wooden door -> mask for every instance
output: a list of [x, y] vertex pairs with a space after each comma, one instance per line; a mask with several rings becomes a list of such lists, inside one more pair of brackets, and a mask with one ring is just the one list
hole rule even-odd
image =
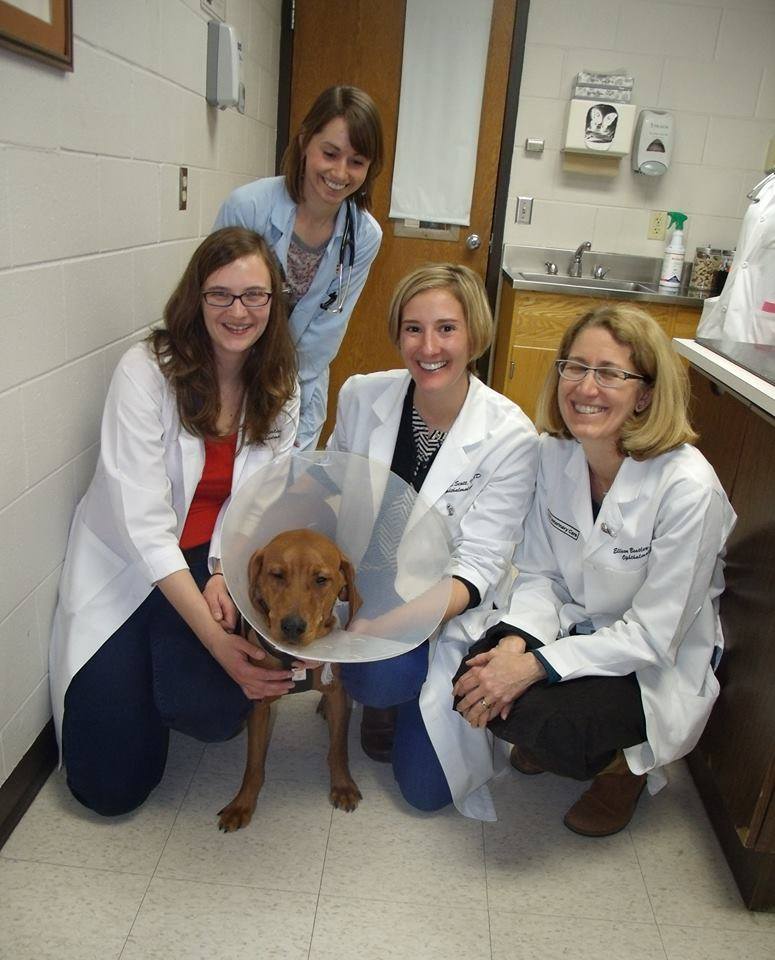
[[[295, 4], [290, 131], [297, 130], [302, 118], [317, 94], [331, 84], [344, 83], [361, 87], [373, 97], [380, 111], [385, 132], [385, 167], [376, 182], [373, 213], [383, 228], [382, 246], [350, 322], [340, 353], [331, 367], [328, 420], [321, 435], [324, 441], [333, 426], [338, 392], [344, 380], [352, 374], [399, 367], [401, 361], [387, 336], [387, 311], [391, 293], [399, 279], [416, 266], [429, 262], [451, 261], [468, 265], [484, 277], [486, 273], [505, 107], [513, 31], [517, 0], [494, 0], [470, 228], [461, 227], [458, 242], [396, 237], [388, 217], [396, 137], [402, 61], [405, 0], [343, 0], [335, 5], [299, 0]], [[477, 233], [482, 241], [480, 249], [470, 252], [464, 244], [469, 233]]]

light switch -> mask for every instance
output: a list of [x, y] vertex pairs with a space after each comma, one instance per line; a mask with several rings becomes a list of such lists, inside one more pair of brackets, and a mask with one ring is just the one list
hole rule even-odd
[[522, 224], [530, 224], [532, 217], [533, 198], [518, 196], [516, 209], [515, 222]]
[[188, 169], [185, 167], [179, 167], [179, 210], [183, 211], [187, 209], [188, 179]]

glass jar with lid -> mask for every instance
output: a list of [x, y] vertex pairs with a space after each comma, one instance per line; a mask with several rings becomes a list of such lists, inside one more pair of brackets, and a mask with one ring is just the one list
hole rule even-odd
[[709, 296], [712, 290], [715, 276], [722, 262], [721, 251], [707, 245], [697, 247], [693, 262], [689, 287], [691, 293], [695, 293], [701, 296]]

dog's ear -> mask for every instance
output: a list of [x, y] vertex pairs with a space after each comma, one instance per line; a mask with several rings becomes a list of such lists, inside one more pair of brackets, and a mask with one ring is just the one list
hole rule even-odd
[[340, 552], [340, 571], [344, 577], [345, 581], [345, 585], [339, 593], [340, 600], [349, 602], [349, 616], [345, 628], [349, 626], [362, 604], [362, 599], [355, 584], [355, 573], [353, 565], [347, 556]]
[[262, 568], [264, 551], [261, 549], [255, 551], [250, 559], [248, 567], [248, 582], [249, 598], [254, 607], [260, 607], [262, 598], [259, 587], [259, 578]]

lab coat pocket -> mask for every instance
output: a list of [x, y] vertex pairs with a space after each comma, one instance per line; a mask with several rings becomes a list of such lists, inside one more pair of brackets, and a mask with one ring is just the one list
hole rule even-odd
[[88, 604], [103, 590], [105, 586], [126, 568], [126, 562], [116, 554], [84, 524], [74, 525], [60, 585], [60, 596], [62, 603], [68, 607], [70, 612], [76, 612]]
[[768, 309], [753, 310], [753, 338], [755, 343], [767, 345], [775, 345], [775, 304], [768, 304], [767, 307], [772, 307], [772, 310]]
[[625, 569], [608, 567], [600, 564], [592, 566], [590, 573], [585, 579], [585, 605], [590, 614], [605, 612], [610, 617], [618, 619], [631, 607], [634, 596], [646, 580], [648, 564], [646, 560], [639, 566], [634, 568], [629, 566]]

